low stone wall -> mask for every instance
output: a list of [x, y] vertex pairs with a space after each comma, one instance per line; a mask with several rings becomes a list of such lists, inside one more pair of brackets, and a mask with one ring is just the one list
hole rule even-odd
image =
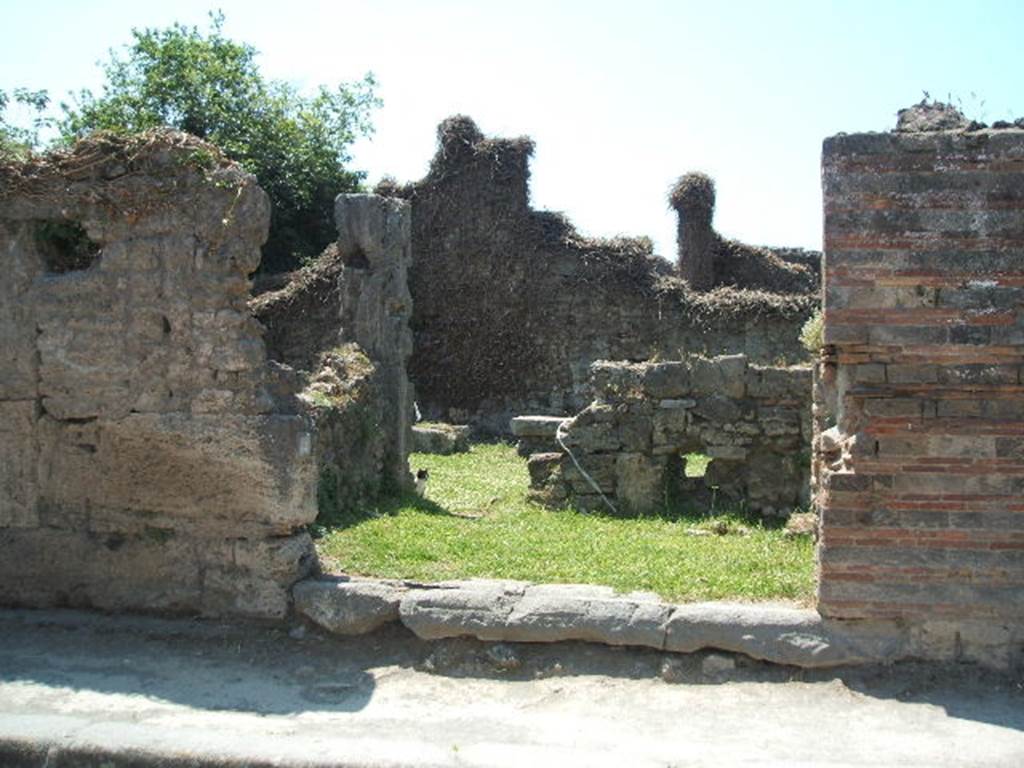
[[826, 616], [898, 618], [913, 623], [917, 632], [949, 657], [976, 658], [997, 652], [1020, 660], [1024, 637], [1024, 383], [1024, 129], [976, 130], [959, 116], [959, 130], [837, 136], [825, 141], [823, 161], [826, 255], [825, 348], [821, 398], [834, 400], [835, 418], [816, 443], [822, 473], [819, 608]]
[[[576, 461], [620, 512], [647, 512], [664, 507], [667, 499], [690, 499], [706, 506], [729, 498], [765, 515], [787, 515], [794, 507], [808, 503], [809, 451], [811, 432], [811, 370], [803, 367], [767, 367], [751, 365], [743, 355], [691, 359], [682, 362], [644, 363], [598, 362], [591, 368], [594, 402], [563, 426], [564, 444], [572, 452], [542, 453], [530, 457], [531, 483], [535, 497], [548, 503], [571, 502], [587, 510], [604, 506], [605, 501], [576, 466]], [[713, 458], [703, 478], [685, 478], [685, 454], [704, 453]]]

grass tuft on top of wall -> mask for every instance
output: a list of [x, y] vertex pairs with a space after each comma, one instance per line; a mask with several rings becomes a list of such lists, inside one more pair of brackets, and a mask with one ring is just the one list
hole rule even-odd
[[362, 513], [324, 521], [316, 530], [318, 551], [327, 569], [355, 574], [429, 581], [469, 578], [503, 578], [542, 582], [606, 584], [620, 591], [646, 590], [676, 601], [732, 599], [745, 600], [787, 599], [809, 604], [814, 590], [813, 543], [807, 538], [785, 538], [783, 530], [732, 512], [710, 516], [689, 512], [671, 512], [654, 517], [620, 518], [568, 509], [551, 510], [527, 500], [528, 476], [524, 462], [508, 444], [477, 444], [467, 453], [446, 456], [412, 454], [411, 465], [430, 470], [425, 499], [411, 494]]

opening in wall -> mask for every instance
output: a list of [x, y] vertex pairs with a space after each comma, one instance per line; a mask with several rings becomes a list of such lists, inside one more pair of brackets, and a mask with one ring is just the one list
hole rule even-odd
[[700, 452], [689, 452], [681, 455], [683, 463], [684, 475], [687, 479], [700, 478], [704, 478], [712, 461], [712, 457]]
[[54, 274], [61, 274], [86, 270], [96, 263], [101, 253], [101, 246], [90, 238], [81, 223], [66, 219], [36, 221], [34, 235], [37, 247], [44, 261], [47, 272]]

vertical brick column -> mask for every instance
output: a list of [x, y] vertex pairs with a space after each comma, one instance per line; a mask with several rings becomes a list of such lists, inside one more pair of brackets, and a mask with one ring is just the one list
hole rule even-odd
[[825, 140], [823, 155], [825, 222], [825, 362], [837, 396], [836, 422], [815, 445], [822, 465], [819, 610], [833, 618], [886, 617], [979, 626], [1020, 626], [1024, 615], [1024, 183], [1024, 130], [842, 135]]

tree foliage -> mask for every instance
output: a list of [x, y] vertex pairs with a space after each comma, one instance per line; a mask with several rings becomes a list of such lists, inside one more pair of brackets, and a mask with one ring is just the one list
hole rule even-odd
[[[0, 89], [0, 160], [25, 159], [39, 144], [39, 133], [51, 123], [50, 119], [46, 117], [45, 112], [49, 104], [49, 96], [45, 90], [33, 91], [23, 88], [17, 88], [10, 94]], [[8, 109], [12, 104], [28, 111], [31, 115], [29, 127], [24, 127], [10, 120], [7, 113]]]
[[113, 51], [104, 67], [106, 82], [99, 97], [88, 90], [77, 93], [72, 104], [63, 104], [64, 114], [60, 127], [64, 139], [73, 139], [95, 130], [136, 131], [168, 125], [212, 142], [256, 176], [273, 203], [271, 230], [260, 269], [278, 271], [295, 267], [301, 260], [316, 254], [335, 237], [332, 210], [336, 194], [357, 190], [365, 174], [345, 169], [353, 140], [371, 131], [370, 112], [379, 105], [372, 73], [355, 83], [343, 83], [331, 89], [321, 85], [314, 96], [303, 96], [291, 84], [264, 79], [257, 65], [254, 47], [231, 40], [223, 35], [223, 14], [212, 14], [208, 32], [178, 24], [165, 29], [133, 30], [134, 41], [122, 56]]

